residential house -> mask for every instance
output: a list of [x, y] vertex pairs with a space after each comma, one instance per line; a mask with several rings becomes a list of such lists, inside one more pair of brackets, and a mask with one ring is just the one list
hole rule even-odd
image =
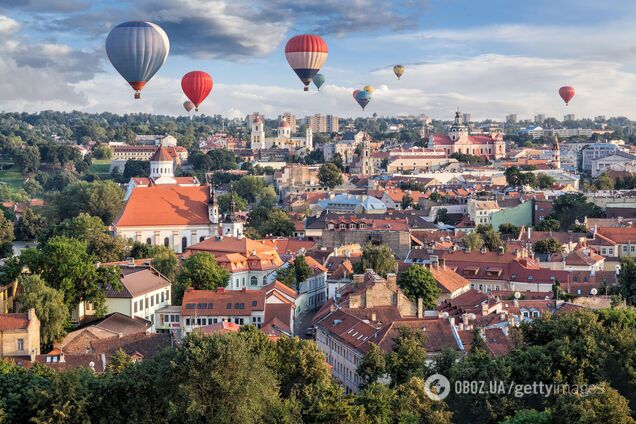
[[40, 322], [35, 313], [35, 309], [31, 309], [26, 313], [0, 313], [0, 359], [10, 359], [15, 361], [24, 360], [33, 360], [40, 352]]

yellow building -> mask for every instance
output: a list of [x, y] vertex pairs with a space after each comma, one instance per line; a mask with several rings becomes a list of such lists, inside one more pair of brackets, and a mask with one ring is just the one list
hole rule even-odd
[[27, 313], [16, 313], [0, 314], [0, 359], [4, 358], [19, 359], [27, 359], [33, 361], [40, 352], [40, 322], [37, 317], [34, 309], [30, 309]]

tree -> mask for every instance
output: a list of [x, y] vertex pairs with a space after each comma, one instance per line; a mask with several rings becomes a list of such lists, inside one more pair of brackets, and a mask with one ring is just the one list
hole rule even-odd
[[450, 220], [448, 216], [447, 209], [445, 208], [439, 208], [438, 210], [437, 208], [435, 222], [438, 223], [448, 224]]
[[63, 294], [65, 303], [69, 309], [75, 307], [82, 300], [92, 302], [97, 309], [103, 308], [104, 302], [104, 293], [102, 289], [104, 284], [119, 285], [119, 274], [116, 272], [116, 281], [111, 280], [112, 274], [107, 273], [110, 267], [101, 267], [99, 274], [93, 263], [94, 259], [87, 251], [86, 243], [78, 240], [62, 237], [53, 237], [38, 251], [27, 252], [27, 263], [25, 263], [33, 273], [39, 273], [48, 286], [55, 288]]
[[108, 370], [114, 373], [119, 373], [123, 371], [128, 367], [133, 365], [133, 361], [131, 357], [127, 354], [120, 348], [110, 357], [110, 361], [108, 366]]
[[130, 256], [136, 259], [144, 259], [151, 258], [153, 249], [152, 250], [152, 245], [136, 241], [134, 241], [132, 246], [130, 250]]
[[287, 237], [292, 235], [295, 229], [294, 225], [291, 221], [288, 214], [278, 207], [269, 213], [268, 218], [264, 225], [260, 228], [259, 232], [264, 235]]
[[123, 179], [127, 181], [134, 177], [150, 177], [150, 162], [147, 160], [136, 160], [128, 159], [125, 164], [123, 174]]
[[211, 169], [216, 170], [229, 170], [238, 169], [238, 158], [235, 153], [229, 150], [225, 149], [216, 149], [210, 150], [207, 154], [212, 160], [212, 165]]
[[518, 227], [510, 223], [504, 223], [499, 226], [499, 232], [502, 234], [511, 235], [509, 236], [517, 237], [519, 234], [521, 229]]
[[476, 231], [482, 238], [484, 241], [484, 245], [488, 250], [493, 251], [498, 251], [499, 248], [503, 246], [503, 244], [498, 233], [493, 229], [492, 225], [488, 224], [488, 225], [481, 224], [477, 226]]
[[48, 345], [61, 338], [66, 332], [65, 330], [70, 318], [69, 311], [64, 302], [64, 297], [62, 293], [55, 289], [47, 286], [44, 280], [38, 275], [23, 275], [19, 277], [19, 285], [21, 288], [21, 293], [19, 298], [21, 311], [26, 312], [33, 307], [40, 322], [40, 328], [41, 344]]
[[604, 216], [603, 210], [598, 206], [592, 203], [587, 202], [585, 196], [581, 193], [567, 193], [556, 198], [553, 203], [553, 210], [551, 218], [553, 218], [560, 222], [560, 229], [567, 230], [577, 220], [581, 222], [587, 217], [599, 218]]
[[325, 163], [319, 168], [318, 178], [321, 185], [331, 189], [342, 184], [343, 182], [342, 172], [337, 166], [332, 163]]
[[96, 146], [95, 146], [92, 151], [94, 157], [101, 160], [106, 159], [111, 159], [113, 155], [113, 151], [111, 147], [105, 144], [100, 144]]
[[36, 197], [37, 195], [41, 194], [41, 193], [43, 189], [42, 185], [34, 178], [28, 178], [23, 184], [23, 188], [28, 195], [32, 198]]
[[620, 287], [620, 292], [623, 298], [631, 305], [636, 304], [636, 264], [632, 257], [621, 257], [620, 264], [620, 270], [618, 276], [618, 280]]
[[151, 263], [154, 268], [167, 278], [172, 281], [173, 281], [176, 275], [178, 266], [178, 260], [175, 253], [171, 248], [163, 246], [154, 246], [154, 256]]
[[602, 190], [610, 190], [614, 189], [614, 185], [615, 185], [614, 181], [608, 174], [604, 172], [604, 173], [600, 175], [597, 179], [595, 183], [597, 189]]
[[552, 423], [550, 411], [540, 411], [523, 409], [516, 412], [514, 416], [508, 418], [500, 424], [548, 424]]
[[368, 269], [373, 269], [378, 274], [384, 277], [389, 273], [395, 273], [397, 269], [397, 263], [392, 251], [387, 245], [377, 245], [367, 244], [363, 249], [361, 261], [357, 265], [357, 272], [361, 273]]
[[30, 208], [27, 208], [17, 222], [15, 226], [15, 233], [16, 239], [25, 241], [29, 240], [33, 240], [37, 238], [41, 231], [43, 231], [46, 226], [46, 221], [44, 217]]
[[539, 253], [543, 253], [550, 254], [560, 252], [564, 249], [561, 243], [555, 239], [550, 237], [546, 239], [539, 240], [535, 243], [533, 247], [535, 252]]
[[362, 358], [357, 368], [357, 373], [362, 380], [362, 385], [363, 387], [376, 382], [384, 375], [386, 374], [386, 362], [385, 353], [380, 349], [378, 345], [370, 342], [369, 349]]
[[570, 394], [561, 396], [558, 398], [552, 414], [552, 422], [559, 424], [574, 423], [591, 424], [600, 423], [632, 424], [636, 421], [631, 417], [628, 401], [615, 390], [606, 383], [601, 383], [596, 387], [590, 388], [590, 392], [585, 395], [579, 394]]
[[537, 174], [536, 182], [536, 186], [541, 189], [549, 189], [553, 187], [556, 182], [556, 180], [552, 177], [543, 173], [538, 173], [540, 174]]
[[0, 258], [11, 256], [12, 252], [12, 242], [14, 239], [14, 231], [13, 224], [3, 215], [5, 214], [0, 214]]
[[180, 304], [184, 291], [190, 287], [199, 290], [213, 290], [219, 287], [224, 287], [228, 284], [229, 276], [229, 272], [217, 264], [213, 255], [203, 252], [199, 252], [191, 256], [185, 260], [180, 270], [176, 280], [177, 284], [173, 284], [175, 291], [173, 298], [174, 304]]
[[426, 362], [427, 354], [425, 347], [425, 336], [422, 330], [403, 326], [398, 328], [398, 335], [393, 341], [393, 350], [388, 354], [387, 361], [387, 370], [390, 377], [392, 386], [396, 386], [405, 383], [413, 376], [423, 371]]
[[410, 266], [407, 270], [402, 273], [398, 282], [398, 286], [402, 289], [406, 296], [415, 301], [422, 299], [425, 308], [434, 309], [437, 305], [437, 300], [442, 291], [437, 285], [437, 283], [430, 270], [424, 266], [415, 264]]
[[409, 193], [405, 193], [402, 199], [401, 204], [401, 208], [404, 210], [411, 208], [413, 204], [413, 198]]
[[91, 183], [83, 182], [74, 183], [67, 187], [60, 193], [52, 197], [51, 202], [51, 213], [58, 219], [62, 220], [68, 218], [72, 218], [84, 212], [90, 215], [99, 217], [105, 225], [111, 225], [116, 216], [120, 213], [123, 208], [123, 204], [124, 192], [117, 184], [111, 181], [95, 181]]
[[243, 198], [238, 195], [231, 196], [228, 192], [219, 196], [218, 197], [219, 212], [222, 214], [228, 213], [230, 205], [231, 200], [232, 196], [236, 206], [236, 209], [242, 211], [247, 210], [248, 202]]
[[38, 148], [34, 146], [26, 146], [17, 151], [15, 155], [15, 162], [18, 167], [24, 175], [30, 175], [34, 174], [38, 171], [40, 164], [40, 152]]
[[484, 245], [484, 241], [481, 236], [481, 235], [475, 232], [471, 232], [463, 237], [462, 241], [466, 247], [472, 251], [480, 251]]
[[[251, 203], [257, 202], [263, 197], [271, 196], [273, 194], [268, 190], [272, 187], [268, 187], [262, 177], [254, 176], [244, 176], [232, 186], [237, 195]], [[275, 192], [272, 196], [276, 197]]]
[[551, 218], [547, 217], [544, 219], [536, 226], [537, 230], [542, 231], [559, 231], [561, 224], [558, 220]]

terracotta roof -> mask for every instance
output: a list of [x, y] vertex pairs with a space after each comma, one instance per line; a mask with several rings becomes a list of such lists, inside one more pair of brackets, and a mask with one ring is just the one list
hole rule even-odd
[[10, 313], [8, 314], [0, 314], [0, 331], [16, 330], [21, 329], [27, 329], [29, 323], [28, 314], [26, 313]]
[[[490, 136], [478, 135], [470, 135], [467, 136], [470, 143], [475, 144], [493, 144], [496, 140]], [[433, 141], [435, 146], [440, 145], [454, 145], [458, 141], [453, 141], [448, 135], [434, 134], [433, 137]]]
[[393, 350], [394, 339], [399, 335], [399, 327], [405, 327], [423, 330], [425, 335], [425, 346], [427, 352], [440, 352], [445, 349], [461, 350], [451, 328], [449, 321], [444, 319], [412, 319], [410, 320], [401, 320], [393, 322], [377, 345], [385, 351], [389, 352]]
[[566, 265], [577, 265], [590, 266], [602, 261], [605, 259], [603, 256], [597, 254], [593, 251], [589, 249], [578, 249], [573, 251], [565, 257], [565, 261]]
[[451, 293], [451, 294], [458, 290], [462, 289], [471, 284], [470, 281], [450, 269], [443, 266], [432, 266], [428, 268], [431, 272], [437, 283], [442, 288], [442, 292]]
[[121, 273], [121, 277], [122, 291], [113, 290], [111, 286], [106, 289], [106, 297], [115, 298], [132, 298], [164, 288], [171, 288], [171, 282], [157, 272], [147, 267], [143, 267], [128, 268], [124, 267], [120, 269]]
[[597, 229], [597, 234], [601, 234], [610, 240], [616, 243], [621, 244], [636, 243], [636, 227], [621, 228], [605, 227], [601, 227]]
[[228, 321], [219, 322], [195, 328], [194, 330], [195, 332], [199, 331], [206, 335], [215, 334], [221, 334], [238, 332], [241, 326], [232, 322]]
[[165, 147], [161, 146], [159, 146], [159, 147], [155, 152], [150, 159], [150, 161], [173, 161], [173, 158]]
[[[306, 251], [311, 250], [315, 246], [317, 242], [312, 240], [302, 240], [291, 238], [275, 238], [273, 239], [265, 239], [263, 240], [265, 244], [269, 244], [275, 247], [277, 252], [280, 254], [287, 253], [292, 253], [297, 254], [302, 250]], [[300, 222], [301, 225], [299, 229], [304, 231], [304, 223]]]
[[167, 186], [159, 185], [155, 186], [134, 188], [122, 213], [115, 221], [115, 226], [153, 226], [176, 225], [206, 225], [210, 223], [208, 213], [209, 190], [207, 186], [179, 186], [171, 185]]

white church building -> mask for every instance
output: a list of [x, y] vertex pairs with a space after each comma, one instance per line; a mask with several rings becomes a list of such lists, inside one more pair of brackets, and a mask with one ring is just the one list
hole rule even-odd
[[251, 124], [250, 148], [253, 150], [260, 150], [276, 148], [281, 149], [287, 149], [296, 151], [301, 150], [300, 154], [307, 154], [313, 150], [313, 133], [310, 127], [306, 128], [305, 137], [292, 137], [290, 123], [283, 119], [279, 124], [276, 137], [266, 137], [264, 123], [259, 115], [256, 115]]

